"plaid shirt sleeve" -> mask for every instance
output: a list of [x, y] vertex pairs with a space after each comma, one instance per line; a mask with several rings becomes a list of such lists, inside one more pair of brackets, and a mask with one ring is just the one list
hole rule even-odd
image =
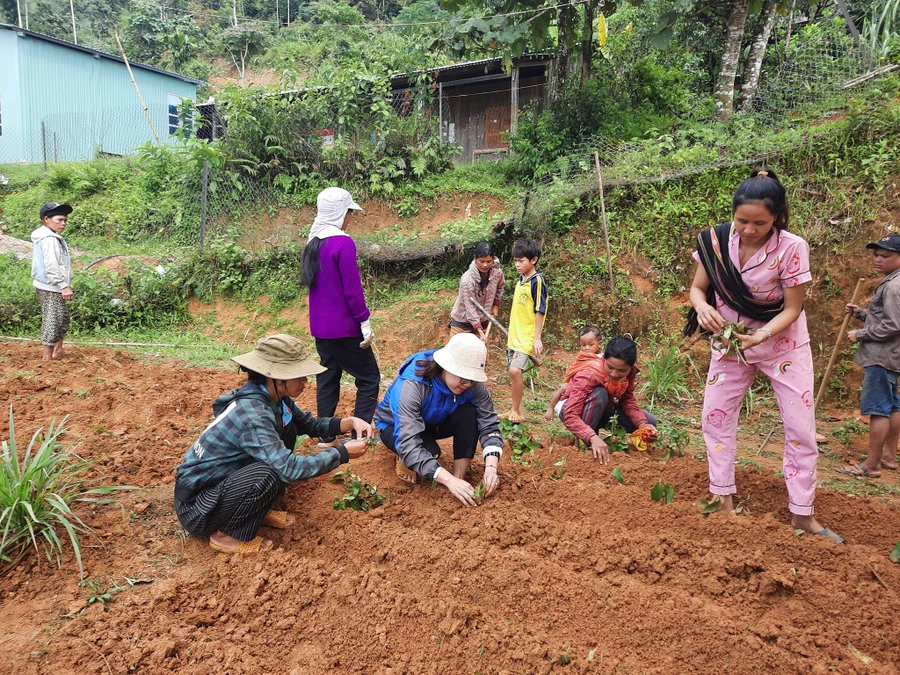
[[337, 448], [331, 448], [313, 455], [295, 455], [292, 450], [287, 448], [272, 426], [257, 418], [243, 430], [240, 441], [242, 450], [252, 457], [269, 465], [277, 472], [285, 482], [291, 483], [309, 479], [332, 471], [342, 463], [341, 451]]

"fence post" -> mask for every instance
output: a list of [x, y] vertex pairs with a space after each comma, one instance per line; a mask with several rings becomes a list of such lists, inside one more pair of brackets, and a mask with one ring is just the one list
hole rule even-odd
[[47, 153], [46, 134], [45, 121], [43, 120], [41, 121], [42, 141], [43, 163], [44, 171], [47, 172]]
[[201, 202], [201, 217], [200, 240], [200, 248], [204, 248], [207, 216], [207, 204], [208, 182], [208, 176], [209, 168], [208, 161], [203, 161], [202, 179]]

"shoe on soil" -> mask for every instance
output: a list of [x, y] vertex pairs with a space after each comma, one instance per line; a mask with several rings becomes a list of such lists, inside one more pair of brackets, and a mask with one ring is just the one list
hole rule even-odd
[[824, 529], [815, 532], [811, 532], [812, 535], [823, 536], [831, 539], [839, 544], [846, 544], [846, 540], [842, 537], [828, 528], [822, 528]]
[[855, 464], [840, 467], [836, 469], [837, 473], [863, 478], [881, 478], [881, 471], [877, 470], [870, 470], [865, 467], [864, 463], [860, 462]]
[[295, 524], [295, 520], [293, 516], [286, 511], [280, 510], [270, 510], [260, 525], [280, 529], [287, 529]]
[[395, 466], [395, 472], [398, 477], [405, 482], [412, 484], [417, 484], [421, 480], [417, 473], [406, 467], [401, 460], [399, 456], [397, 456]]
[[242, 542], [236, 549], [230, 549], [220, 545], [210, 539], [210, 547], [217, 551], [225, 553], [229, 553], [246, 554], [257, 553], [262, 550], [268, 550], [272, 548], [273, 542], [257, 535], [253, 540]]

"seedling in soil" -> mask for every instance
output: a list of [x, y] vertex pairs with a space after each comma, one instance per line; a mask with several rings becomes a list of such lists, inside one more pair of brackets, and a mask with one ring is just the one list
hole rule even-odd
[[531, 465], [534, 452], [540, 447], [540, 443], [528, 436], [523, 424], [514, 424], [508, 420], [501, 420], [500, 425], [500, 430], [503, 437], [510, 443], [512, 461], [526, 467]]
[[473, 499], [477, 502], [481, 501], [485, 498], [487, 490], [486, 484], [482, 479], [474, 488], [473, 495]]
[[617, 467], [613, 469], [612, 474], [613, 479], [620, 483], [620, 484], [624, 484], [624, 474], [620, 468]]
[[674, 488], [671, 484], [665, 483], [664, 484], [661, 479], [651, 488], [651, 499], [655, 501], [661, 501], [666, 504], [671, 503], [674, 499], [674, 495], [675, 493]]
[[718, 497], [710, 500], [701, 500], [697, 503], [701, 510], [701, 515], [706, 516], [719, 510], [722, 504], [721, 500]]
[[892, 562], [896, 563], [900, 563], [900, 541], [895, 546], [891, 553], [889, 554], [889, 558]]
[[560, 460], [554, 463], [554, 467], [558, 467], [550, 474], [549, 478], [554, 481], [558, 481], [562, 479], [566, 473], [566, 469], [564, 468], [566, 464], [566, 458], [564, 455]]
[[680, 457], [685, 455], [685, 450], [689, 440], [689, 434], [686, 430], [675, 428], [667, 428], [664, 430], [660, 430], [660, 436], [655, 443], [664, 450], [663, 462], [667, 462], [674, 457]]
[[619, 425], [614, 420], [608, 430], [601, 428], [596, 432], [607, 444], [610, 453], [621, 452], [629, 453], [629, 436], [625, 429]]
[[345, 494], [335, 500], [334, 505], [334, 510], [344, 510], [351, 509], [357, 511], [366, 511], [379, 506], [384, 502], [385, 496], [377, 491], [377, 486], [369, 483], [360, 477], [346, 470], [336, 473], [330, 482], [341, 482], [346, 490]]

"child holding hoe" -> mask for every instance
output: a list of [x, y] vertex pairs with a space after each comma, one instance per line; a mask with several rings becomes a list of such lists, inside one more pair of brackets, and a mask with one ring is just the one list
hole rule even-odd
[[881, 469], [895, 470], [899, 467], [897, 461], [898, 439], [900, 435], [900, 395], [897, 390], [900, 376], [900, 234], [893, 233], [865, 246], [873, 251], [873, 266], [876, 271], [885, 275], [876, 290], [866, 310], [850, 303], [846, 307], [846, 312], [864, 322], [864, 328], [848, 332], [848, 340], [859, 343], [854, 362], [866, 369], [860, 400], [860, 414], [870, 416], [869, 449], [867, 457], [861, 462], [839, 469], [840, 472], [859, 477], [876, 478], [881, 476]]
[[512, 250], [515, 268], [519, 276], [514, 293], [508, 330], [507, 359], [511, 381], [512, 410], [507, 417], [512, 423], [521, 423], [526, 420], [523, 407], [524, 385], [523, 372], [527, 367], [530, 358], [540, 356], [543, 350], [541, 337], [547, 302], [547, 288], [541, 273], [536, 267], [541, 254], [541, 248], [537, 243], [529, 239], [523, 239], [516, 242]]
[[772, 170], [757, 167], [739, 186], [732, 199], [733, 221], [700, 232], [694, 257], [699, 263], [690, 292], [691, 309], [684, 334], [691, 335], [698, 326], [711, 333], [721, 333], [727, 324], [743, 323], [750, 328], [746, 334], [735, 333], [743, 356], [713, 346], [704, 400], [702, 429], [706, 443], [711, 493], [721, 499], [722, 510], [734, 510], [736, 437], [738, 421], [743, 399], [757, 372], [768, 375], [779, 405], [785, 432], [783, 466], [793, 527], [843, 543], [844, 539], [819, 523], [813, 515], [818, 454], [813, 403], [813, 364], [804, 306], [804, 286], [811, 281], [808, 243], [788, 231], [789, 210], [785, 188]]

